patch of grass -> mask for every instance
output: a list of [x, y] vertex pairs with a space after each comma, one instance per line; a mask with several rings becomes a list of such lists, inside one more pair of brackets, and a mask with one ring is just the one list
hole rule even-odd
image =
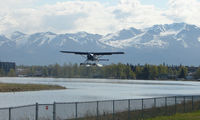
[[[192, 102], [193, 101], [188, 101], [188, 102], [176, 104], [177, 105], [171, 105], [160, 107], [154, 107], [141, 110], [136, 110], [120, 112], [114, 113], [115, 114], [109, 113], [105, 113], [102, 115], [97, 116], [93, 115], [86, 114], [85, 117], [76, 119], [71, 119], [74, 120], [113, 120], [200, 120], [200, 101], [196, 101]], [[193, 112], [195, 113], [185, 113], [187, 112]], [[196, 111], [198, 111], [198, 112], [194, 112]], [[176, 117], [177, 116], [179, 117]], [[188, 119], [185, 119], [186, 118]]]
[[61, 86], [55, 85], [49, 85], [33, 84], [16, 84], [4, 83], [0, 83], [0, 92], [13, 92], [28, 91], [32, 91], [47, 90], [55, 90], [62, 89], [66, 89], [66, 88]]
[[200, 111], [195, 111], [197, 112], [187, 113], [178, 113], [174, 115], [170, 116], [163, 116], [147, 119], [148, 120], [200, 120]]

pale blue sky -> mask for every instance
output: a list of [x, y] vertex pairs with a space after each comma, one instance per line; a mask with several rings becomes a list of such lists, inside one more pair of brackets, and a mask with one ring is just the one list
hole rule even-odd
[[[138, 0], [142, 3], [140, 4], [149, 5], [153, 5], [157, 7], [157, 8], [166, 9], [168, 6], [168, 1], [170, 0]], [[55, 4], [56, 2], [60, 2], [73, 1], [77, 1], [75, 0], [41, 0], [36, 4], [40, 5], [49, 4]], [[101, 3], [110, 3], [112, 5], [118, 4], [117, 3], [121, 0], [78, 0], [81, 1], [97, 1]], [[196, 0], [199, 1], [200, 1], [200, 0]]]
[[[148, 5], [153, 5], [158, 8], [164, 9], [168, 8], [167, 7], [168, 0], [140, 0], [141, 4]], [[40, 5], [49, 4], [55, 4], [57, 2], [61, 2], [72, 1], [76, 1], [74, 0], [41, 0], [36, 4]], [[82, 1], [97, 1], [101, 3], [109, 3], [110, 5], [114, 5], [118, 3], [120, 0], [79, 0]]]
[[151, 5], [153, 5], [157, 7], [162, 9], [166, 9], [167, 8], [168, 0], [140, 0], [142, 4]]

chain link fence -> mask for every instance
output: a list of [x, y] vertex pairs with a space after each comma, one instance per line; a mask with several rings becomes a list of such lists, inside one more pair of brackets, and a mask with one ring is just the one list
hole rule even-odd
[[176, 96], [174, 97], [161, 97], [157, 98], [137, 99], [115, 100], [100, 101], [82, 102], [64, 103], [42, 104], [38, 104], [15, 107], [5, 108], [0, 108], [0, 120], [137, 120], [151, 118], [156, 116], [171, 115], [178, 113], [192, 112], [193, 111], [200, 110], [200, 96]]

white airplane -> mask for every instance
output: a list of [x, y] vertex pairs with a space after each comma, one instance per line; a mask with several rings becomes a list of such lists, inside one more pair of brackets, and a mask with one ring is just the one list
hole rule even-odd
[[[61, 51], [59, 52], [66, 53], [70, 53], [80, 55], [85, 57], [86, 59], [84, 63], [80, 63], [80, 65], [91, 66], [97, 66], [101, 67], [102, 65], [97, 63], [100, 61], [109, 61], [109, 59], [100, 59], [101, 57], [105, 55], [120, 54], [124, 54], [124, 52], [84, 52], [70, 51]], [[91, 62], [93, 63], [90, 63]]]

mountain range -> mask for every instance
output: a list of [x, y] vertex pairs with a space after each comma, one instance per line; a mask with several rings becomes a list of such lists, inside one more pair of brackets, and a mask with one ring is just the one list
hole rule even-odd
[[119, 63], [117, 62], [136, 64], [162, 64], [162, 63], [178, 65], [180, 64], [189, 65], [193, 65], [197, 66], [200, 65], [200, 58], [199, 54], [200, 48], [200, 27], [194, 25], [183, 23], [172, 23], [174, 24], [154, 25], [154, 26], [142, 29], [137, 29], [133, 27], [127, 29], [123, 29], [106, 35], [94, 34], [83, 32], [74, 33], [58, 34], [50, 32], [43, 32], [31, 34], [27, 34], [17, 31], [7, 35], [0, 34], [0, 61], [13, 61], [20, 65], [20, 64], [27, 65], [45, 65], [59, 63], [61, 64], [65, 62], [70, 63], [82, 62], [85, 60], [76, 55], [59, 53], [59, 51], [63, 50], [76, 51], [98, 51], [96, 52], [105, 51], [121, 51], [125, 52], [125, 55], [120, 55], [106, 56], [103, 58], [109, 58], [110, 62], [107, 63]]

